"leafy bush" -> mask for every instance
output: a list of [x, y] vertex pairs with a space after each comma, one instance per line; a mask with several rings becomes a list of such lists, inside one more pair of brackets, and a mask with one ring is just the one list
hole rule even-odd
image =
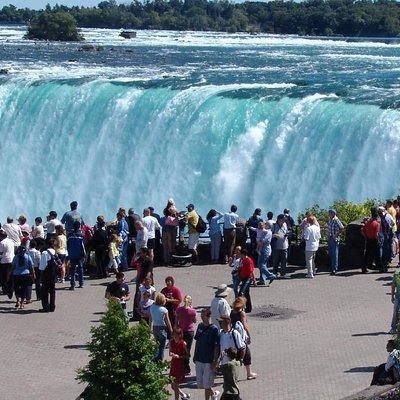
[[79, 30], [75, 19], [72, 15], [66, 12], [57, 12], [53, 13], [49, 12], [41, 12], [36, 17], [29, 25], [25, 38], [30, 39], [34, 39], [56, 41], [80, 41], [84, 38], [79, 34]]
[[88, 346], [90, 353], [90, 360], [87, 366], [78, 371], [77, 379], [88, 384], [85, 399], [94, 400], [136, 400], [141, 399], [166, 400], [170, 397], [166, 387], [170, 380], [168, 376], [162, 374], [167, 365], [166, 361], [157, 363], [152, 361], [157, 345], [150, 335], [150, 327], [146, 322], [130, 327], [128, 322], [118, 302], [110, 300], [107, 311], [101, 320], [101, 326], [91, 328], [92, 339]]

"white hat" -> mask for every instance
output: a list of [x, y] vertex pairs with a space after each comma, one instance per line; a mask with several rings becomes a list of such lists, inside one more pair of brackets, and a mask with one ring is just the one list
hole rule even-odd
[[215, 294], [216, 297], [226, 297], [230, 291], [230, 289], [226, 284], [222, 284], [218, 286], [216, 291]]

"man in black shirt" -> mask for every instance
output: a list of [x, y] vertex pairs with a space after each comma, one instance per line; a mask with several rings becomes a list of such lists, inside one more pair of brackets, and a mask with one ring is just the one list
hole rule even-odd
[[128, 249], [127, 253], [128, 261], [128, 266], [130, 266], [131, 261], [135, 254], [135, 246], [134, 241], [136, 237], [137, 233], [137, 231], [135, 227], [135, 222], [137, 221], [141, 221], [141, 217], [137, 214], [135, 213], [133, 208], [128, 209], [128, 215], [125, 219], [128, 225]]
[[108, 285], [106, 289], [105, 298], [109, 300], [115, 300], [119, 301], [124, 312], [127, 316], [126, 302], [131, 299], [131, 295], [129, 290], [129, 286], [124, 282], [125, 278], [124, 273], [118, 271], [116, 275], [116, 280]]

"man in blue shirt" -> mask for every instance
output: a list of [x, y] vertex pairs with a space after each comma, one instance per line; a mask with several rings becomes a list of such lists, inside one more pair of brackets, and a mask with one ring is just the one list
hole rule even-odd
[[197, 388], [205, 390], [205, 399], [217, 400], [220, 393], [221, 392], [213, 390], [214, 379], [215, 375], [215, 369], [218, 362], [219, 350], [219, 331], [216, 325], [211, 323], [211, 312], [209, 308], [202, 309], [201, 316], [202, 321], [198, 326], [194, 339], [196, 340], [195, 350], [193, 360], [196, 367], [196, 374]]
[[74, 290], [75, 286], [75, 273], [78, 272], [79, 287], [82, 288], [84, 283], [83, 270], [83, 262], [86, 254], [84, 245], [83, 240], [83, 236], [80, 230], [80, 222], [76, 220], [73, 224], [73, 232], [68, 236], [67, 243], [67, 248], [68, 254], [70, 261], [70, 290]]
[[80, 226], [84, 224], [84, 223], [80, 214], [77, 210], [78, 204], [76, 201], [74, 201], [70, 203], [70, 205], [71, 211], [66, 212], [63, 216], [61, 220], [61, 223], [65, 225], [67, 236], [72, 233], [74, 232], [73, 225], [75, 221], [80, 222]]

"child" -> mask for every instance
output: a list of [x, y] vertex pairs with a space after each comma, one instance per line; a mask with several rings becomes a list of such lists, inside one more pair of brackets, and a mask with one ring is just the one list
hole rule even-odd
[[239, 297], [238, 296], [239, 289], [240, 279], [238, 275], [238, 271], [240, 266], [241, 260], [240, 254], [241, 248], [241, 246], [236, 246], [232, 258], [230, 258], [228, 262], [230, 267], [232, 268], [231, 271], [233, 287], [235, 298]]
[[138, 312], [141, 317], [141, 319], [146, 321], [146, 322], [150, 323], [150, 308], [154, 302], [154, 300], [152, 299], [149, 291], [145, 291], [142, 293], [142, 297], [139, 303], [139, 307]]
[[140, 297], [140, 301], [144, 300], [143, 299], [143, 295], [146, 291], [147, 292], [150, 294], [150, 299], [154, 300], [155, 296], [156, 290], [152, 285], [152, 281], [151, 277], [145, 277], [142, 284], [139, 287]]
[[170, 347], [169, 352], [171, 359], [170, 375], [173, 379], [171, 386], [174, 392], [175, 396], [175, 400], [179, 400], [179, 395], [183, 399], [189, 399], [190, 395], [185, 393], [179, 388], [179, 384], [183, 383], [185, 379], [185, 360], [189, 358], [189, 354], [186, 343], [183, 339], [183, 333], [182, 329], [176, 327], [173, 329], [172, 336], [170, 342]]
[[37, 243], [35, 239], [32, 239], [29, 244], [29, 252], [28, 252], [32, 260], [35, 274], [35, 288], [36, 298], [39, 302], [40, 299], [41, 289], [41, 271], [39, 268], [40, 261], [41, 257], [41, 253], [40, 252], [37, 248]]
[[118, 235], [114, 234], [112, 234], [110, 239], [109, 250], [109, 263], [107, 267], [108, 270], [112, 269], [115, 273], [119, 272], [118, 271], [119, 263], [119, 256], [120, 252], [119, 252], [118, 248], [120, 244], [120, 239]]
[[220, 400], [240, 400], [240, 392], [237, 384], [238, 380], [238, 369], [240, 362], [236, 360], [237, 356], [237, 350], [234, 348], [228, 348], [225, 352], [228, 358], [229, 358], [229, 362], [225, 364], [220, 366], [221, 371], [223, 375], [223, 393]]
[[256, 251], [258, 255], [260, 255], [264, 244], [263, 241], [268, 231], [269, 226], [265, 226], [269, 223], [265, 223], [260, 221], [257, 228], [251, 227], [249, 227], [249, 229], [256, 232], [256, 240], [257, 244]]

